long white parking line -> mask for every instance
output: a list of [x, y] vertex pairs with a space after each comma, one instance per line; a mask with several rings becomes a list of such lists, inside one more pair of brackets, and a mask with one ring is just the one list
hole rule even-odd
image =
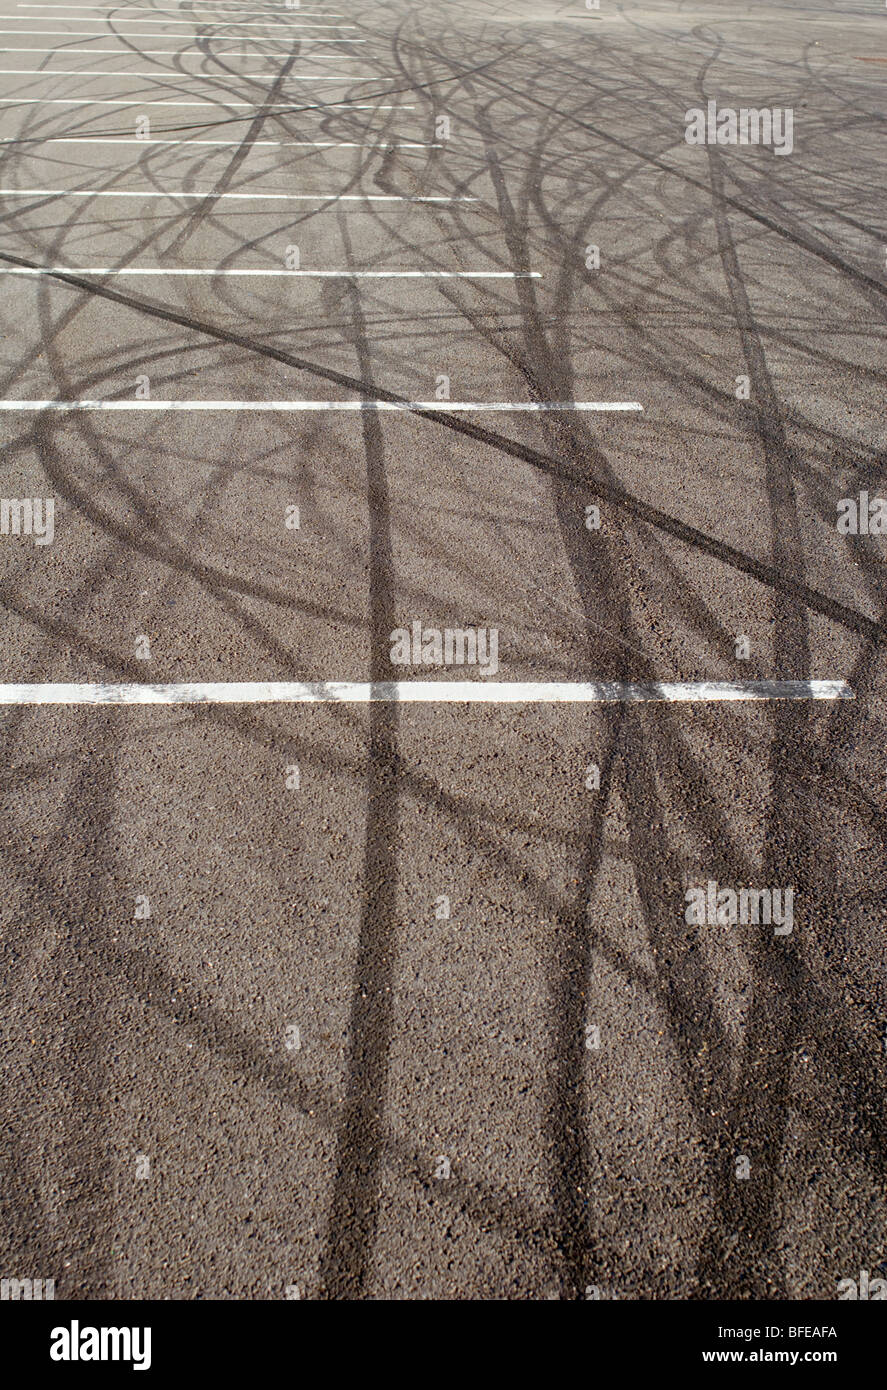
[[[64, 10], [77, 12], [71, 19], [57, 13], [52, 16], [32, 15], [18, 17], [4, 16], [13, 19], [49, 20], [54, 18], [62, 22], [82, 22], [93, 22], [91, 14], [80, 16], [83, 11], [100, 11], [111, 20], [122, 14], [132, 11], [162, 15], [171, 15], [181, 11], [151, 6], [129, 5], [121, 6], [18, 4], [16, 8]], [[286, 6], [265, 12], [256, 11], [252, 6], [212, 6], [201, 4], [200, 9], [209, 8], [218, 11], [232, 10], [236, 13], [250, 13], [253, 18], [286, 18]], [[312, 12], [298, 8], [299, 19], [345, 19], [346, 15], [333, 12]], [[199, 24], [203, 22], [195, 16], [192, 22]], [[228, 22], [228, 16], [225, 12], [222, 22]], [[237, 23], [233, 15], [230, 22]]]
[[[130, 4], [117, 6], [105, 4], [101, 5], [60, 3], [29, 3], [29, 0], [19, 0], [15, 8], [80, 10], [110, 12], [117, 13], [121, 11], [136, 10], [162, 14], [170, 14], [179, 12], [158, 6], [149, 6]], [[312, 18], [340, 18], [346, 16], [337, 12], [324, 11], [320, 12], [303, 11], [299, 6], [299, 17]], [[216, 4], [209, 4], [204, 0], [199, 0], [200, 8], [227, 9], [246, 10], [252, 12], [253, 7], [248, 5]], [[276, 15], [284, 12], [286, 6], [279, 6], [272, 12]]]
[[[82, 136], [78, 137], [24, 137], [0, 140], [0, 145], [17, 145], [59, 143], [88, 144], [98, 143], [177, 146], [182, 145], [215, 146], [225, 147], [242, 146], [243, 140], [202, 140], [182, 139], [168, 140], [153, 138], [143, 140], [136, 137], [102, 137]], [[358, 148], [377, 148], [377, 142], [290, 141], [258, 140], [251, 142], [250, 148], [262, 147], [337, 148], [347, 149]], [[395, 142], [385, 148], [398, 149], [436, 149], [443, 148], [442, 144], [415, 142]]]
[[[121, 49], [82, 49], [78, 46], [74, 49], [61, 49], [57, 46], [52, 49], [22, 49], [20, 43], [12, 49], [0, 48], [0, 53], [66, 53], [89, 58], [95, 53], [113, 53], [116, 58], [121, 58]], [[139, 58], [175, 57], [180, 58], [202, 58], [206, 57], [202, 50], [191, 53], [185, 49], [139, 49]], [[299, 39], [299, 43], [368, 43], [368, 39]], [[238, 38], [230, 39], [212, 39], [212, 43], [238, 43]], [[324, 63], [327, 59], [323, 53], [318, 53], [312, 63]], [[256, 58], [267, 57], [267, 53], [257, 53]], [[253, 43], [254, 39], [244, 39], [241, 43]], [[96, 39], [108, 37], [97, 32]], [[269, 39], [269, 43], [277, 43], [283, 40]], [[163, 38], [163, 35], [152, 35], [152, 38]], [[139, 38], [134, 33], [127, 38]], [[93, 42], [92, 35], [85, 43]], [[0, 33], [5, 33], [4, 29], [0, 29]]]
[[[97, 5], [44, 4], [17, 3], [16, 8], [86, 11], [101, 11], [107, 14], [113, 13], [115, 15], [132, 10], [158, 14], [171, 14], [179, 12], [160, 7], [136, 5], [125, 5], [119, 6]], [[299, 18], [317, 18], [330, 19], [347, 17], [334, 12], [316, 12], [304, 11], [299, 8]], [[213, 5], [214, 9], [224, 8], [253, 13], [253, 8], [249, 6], [221, 6]], [[269, 17], [276, 17], [284, 12], [279, 8], [270, 12]], [[202, 4], [200, 8], [210, 8]], [[39, 16], [28, 16], [35, 19]]]
[[[3, 18], [13, 22], [29, 20], [49, 22], [53, 20], [65, 23], [109, 23], [115, 25], [121, 21], [121, 17], [134, 10], [157, 15], [169, 15], [176, 12], [151, 7], [135, 6], [107, 7], [65, 6], [64, 10], [75, 10], [75, 14], [34, 15], [20, 16], [4, 15]], [[189, 21], [169, 20], [141, 20], [136, 16], [132, 20], [122, 19], [124, 23], [148, 22], [153, 23], [187, 23], [201, 27], [211, 24], [215, 27], [232, 26], [247, 27], [236, 20], [236, 11], [234, 15], [225, 14], [219, 21], [206, 21], [196, 16]], [[247, 8], [246, 12], [251, 14], [252, 19], [280, 19], [286, 16], [281, 10], [265, 14]], [[334, 17], [317, 11], [313, 14], [299, 9], [299, 19], [319, 18], [328, 19]], [[91, 9], [103, 9], [105, 14], [104, 22], [82, 12]], [[357, 27], [353, 25], [332, 24], [315, 26], [320, 28]], [[291, 27], [287, 25], [275, 24], [267, 27]], [[31, 8], [53, 8], [46, 6], [32, 6]]]
[[206, 682], [162, 684], [106, 684], [90, 683], [0, 684], [0, 705], [122, 705], [202, 703], [241, 704], [264, 703], [367, 703], [381, 701], [403, 703], [594, 703], [699, 702], [855, 699], [853, 689], [841, 680], [659, 683], [641, 685], [619, 682], [485, 682], [479, 679], [471, 681], [313, 682]]
[[[23, 8], [101, 11], [106, 13], [130, 10], [137, 10], [162, 14], [173, 14], [179, 11], [152, 6], [132, 5], [113, 6], [109, 5], [78, 5], [55, 3], [24, 3], [20, 0], [15, 7]], [[198, 0], [199, 9], [207, 8], [253, 12], [253, 6], [242, 4], [210, 3], [206, 0]], [[343, 18], [348, 16], [339, 13], [326, 11], [318, 12], [303, 11], [297, 6], [301, 18]], [[288, 6], [279, 6], [271, 12], [276, 16], [285, 12]]]
[[[176, 146], [176, 145], [219, 146], [223, 147], [242, 146], [242, 140], [231, 140], [225, 141], [180, 139], [168, 140], [153, 138], [142, 140], [137, 137], [25, 137], [0, 140], [0, 145], [17, 145], [57, 143], [90, 144], [96, 143]], [[250, 148], [262, 147], [337, 148], [347, 149], [358, 148], [377, 148], [377, 142], [288, 141], [258, 140], [251, 142]], [[417, 142], [396, 142], [385, 148], [398, 149], [433, 149], [444, 148], [441, 144]]]
[[[107, 28], [103, 27], [96, 34], [85, 31], [10, 30], [0, 29], [0, 34], [25, 36], [30, 35], [58, 38], [66, 40], [71, 38], [98, 39], [110, 37]], [[251, 39], [229, 34], [215, 35], [200, 34], [191, 36], [169, 36], [174, 38], [188, 40], [193, 38], [193, 42], [207, 40], [214, 42], [226, 40], [244, 45], [250, 43], [286, 43], [284, 39]], [[151, 34], [135, 33], [114, 29], [114, 33], [119, 32], [121, 39], [129, 40], [146, 38], [155, 39], [162, 36]], [[357, 27], [356, 26], [325, 26], [330, 28]], [[285, 29], [291, 26], [284, 26], [274, 26]], [[311, 26], [315, 28], [324, 28], [324, 26]], [[307, 41], [300, 38], [299, 42]], [[251, 27], [244, 25], [238, 27]]]
[[326, 110], [335, 109], [379, 111], [383, 110], [404, 111], [416, 109], [414, 105], [409, 105], [341, 102], [303, 103], [279, 103], [266, 107], [262, 103], [234, 101], [223, 98], [213, 102], [201, 101], [176, 101], [152, 98], [139, 100], [119, 99], [89, 98], [0, 98], [0, 105], [20, 106], [34, 104], [93, 105], [155, 107], [199, 107], [217, 110], [228, 108], [246, 108], [256, 110], [276, 110], [293, 111], [296, 106], [295, 115], [300, 111], [318, 109]]
[[399, 412], [425, 411], [453, 413], [496, 412], [530, 413], [549, 412], [642, 412], [643, 408], [638, 402], [612, 402], [578, 401], [566, 402], [480, 402], [363, 400], [246, 400], [167, 400], [143, 399], [76, 400], [72, 401], [20, 399], [16, 400], [0, 400], [0, 411], [15, 412], [141, 411], [158, 412], [281, 412], [292, 413], [315, 412]]
[[[127, 72], [96, 70], [67, 70], [45, 69], [40, 70], [0, 69], [0, 75], [33, 75], [51, 79], [62, 75], [69, 76], [133, 77], [156, 81], [170, 81], [179, 82], [183, 80], [208, 81], [239, 79], [248, 80], [266, 78], [280, 78], [280, 73], [249, 73], [231, 72], [207, 74], [203, 73], [160, 73], [155, 71]], [[374, 80], [370, 78], [361, 79], [352, 74], [308, 74], [286, 73], [285, 81], [296, 80], [325, 82], [334, 81], [343, 81], [351, 83]]]
[[[0, 46], [0, 53], [45, 53], [90, 56], [100, 53], [122, 57], [120, 49], [100, 49], [60, 48], [56, 46], [49, 48], [37, 47], [33, 48], [20, 46], [10, 47]], [[169, 48], [162, 50], [139, 50], [139, 56], [174, 56], [182, 58], [192, 57], [203, 59], [207, 56], [202, 50], [190, 53], [186, 50]], [[367, 40], [353, 38], [331, 39], [317, 39], [309, 37], [299, 39], [300, 45], [311, 42], [351, 44], [368, 42]], [[327, 61], [327, 55], [318, 55], [311, 61]], [[236, 45], [239, 41], [234, 37], [226, 41]], [[257, 54], [256, 57], [265, 57], [269, 55]]]
[[215, 194], [210, 190], [201, 192], [97, 190], [0, 189], [0, 197], [49, 196], [182, 199], [203, 200], [208, 198], [259, 201], [370, 202], [425, 203], [476, 203], [478, 199], [470, 197], [391, 195], [368, 195], [253, 193], [224, 192]]
[[[201, 20], [192, 19], [185, 21], [163, 19], [159, 20], [141, 19], [114, 21], [114, 32], [118, 32], [125, 38], [138, 36], [118, 28], [119, 24], [131, 24], [151, 23], [166, 27], [177, 26], [208, 28], [252, 28], [293, 30], [308, 28], [318, 30], [349, 28], [357, 28], [352, 24], [303, 24], [298, 22], [279, 24], [243, 22], [234, 20], [209, 23]], [[8, 31], [1, 32], [24, 33], [41, 33], [47, 36], [66, 37], [79, 31], [32, 31], [28, 30]], [[66, 22], [91, 23], [100, 26], [100, 34], [108, 33], [103, 21], [76, 18]], [[36, 22], [37, 16], [20, 17], [23, 22], [31, 21]], [[4, 20], [14, 22], [17, 17], [3, 16]]]
[[394, 270], [306, 269], [297, 270], [279, 269], [145, 268], [131, 267], [109, 268], [48, 267], [42, 268], [0, 266], [0, 275], [40, 276], [44, 275], [109, 276], [136, 276], [235, 277], [324, 278], [365, 278], [369, 279], [414, 278], [446, 279], [453, 278], [482, 279], [509, 279], [542, 278], [540, 272], [515, 272], [480, 270], [468, 271], [414, 270]]
[[[104, 5], [77, 5], [57, 3], [29, 3], [18, 0], [17, 8], [39, 9], [92, 10], [117, 13], [122, 11], [135, 10], [164, 14], [178, 12], [153, 6], [131, 5], [114, 6]], [[229, 9], [252, 12], [252, 7], [248, 5], [207, 4], [205, 0], [199, 0], [200, 8]], [[304, 11], [299, 8], [299, 16], [305, 18], [341, 18], [345, 16], [335, 12], [316, 12]], [[282, 13], [284, 7], [279, 7], [273, 11], [274, 15]]]

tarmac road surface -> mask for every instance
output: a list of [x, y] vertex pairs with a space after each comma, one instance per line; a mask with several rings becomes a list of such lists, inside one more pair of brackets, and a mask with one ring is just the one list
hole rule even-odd
[[[56, 1299], [834, 1299], [840, 1279], [887, 1276], [885, 827], [884, 334], [884, 24], [877, 4], [494, 0], [216, 3], [41, 5], [2, 0], [0, 27], [1, 854], [0, 1275], [56, 1280]], [[468, 698], [408, 700], [410, 680], [473, 682]], [[289, 683], [289, 698], [232, 699], [230, 683]], [[77, 687], [65, 703], [32, 703], [47, 684]], [[713, 700], [709, 682], [761, 699]]]

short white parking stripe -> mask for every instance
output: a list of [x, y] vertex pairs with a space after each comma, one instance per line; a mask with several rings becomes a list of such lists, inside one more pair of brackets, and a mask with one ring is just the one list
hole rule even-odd
[[240, 193], [234, 192], [214, 193], [210, 190], [201, 192], [97, 190], [0, 189], [0, 197], [60, 196], [71, 197], [97, 197], [182, 199], [203, 200], [208, 198], [258, 201], [365, 202], [428, 203], [473, 203], [479, 201], [473, 197], [421, 196], [399, 195], [366, 195], [255, 193]]
[[541, 278], [540, 272], [487, 271], [394, 270], [306, 269], [298, 270], [276, 269], [148, 268], [133, 267], [105, 268], [52, 267], [38, 268], [6, 267], [0, 266], [0, 275], [39, 276], [43, 275], [122, 276], [248, 277], [313, 278], [360, 278], [377, 279], [400, 278], [427, 278], [508, 279]]
[[160, 412], [284, 412], [291, 413], [314, 412], [398, 412], [427, 411], [452, 413], [467, 412], [518, 412], [522, 413], [587, 411], [594, 412], [641, 412], [644, 408], [637, 402], [600, 402], [588, 401], [556, 402], [482, 402], [358, 400], [295, 400], [275, 401], [114, 399], [104, 400], [19, 400], [0, 400], [0, 411], [15, 412], [139, 411]]
[[730, 682], [654, 683], [591, 682], [407, 681], [383, 682], [221, 682], [156, 684], [104, 684], [92, 683], [0, 684], [0, 705], [122, 705], [204, 703], [367, 703], [380, 701], [406, 703], [607, 703], [763, 701], [778, 700], [835, 700], [856, 698], [850, 686], [841, 680]]

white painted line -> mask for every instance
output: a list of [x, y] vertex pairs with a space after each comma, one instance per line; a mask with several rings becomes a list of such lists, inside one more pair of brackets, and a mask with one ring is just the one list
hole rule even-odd
[[[57, 38], [66, 40], [74, 37], [86, 39], [105, 39], [111, 36], [107, 28], [103, 27], [96, 34], [85, 31], [10, 30], [0, 29], [0, 34], [17, 35], [21, 36], [32, 35]], [[190, 36], [169, 36], [179, 39], [192, 39], [195, 44], [199, 39], [214, 42], [226, 40], [243, 45], [249, 43], [286, 43], [283, 39], [279, 40], [268, 38], [257, 39], [241, 38], [237, 35], [226, 34], [220, 35], [210, 35], [201, 34]], [[153, 34], [134, 33], [127, 31], [119, 31], [115, 29], [111, 33], [119, 33], [121, 39], [129, 40], [146, 38], [155, 39], [162, 36]], [[330, 28], [349, 27], [357, 26], [326, 26]], [[307, 27], [322, 28], [325, 26], [303, 26]], [[291, 26], [273, 26], [281, 28], [288, 28]], [[245, 24], [238, 27], [251, 27]], [[299, 42], [307, 41], [300, 38]], [[253, 27], [267, 27], [262, 25]]]
[[302, 278], [414, 279], [419, 278], [442, 279], [456, 278], [479, 279], [507, 279], [542, 278], [539, 272], [406, 270], [370, 270], [304, 269], [298, 270], [274, 269], [152, 268], [127, 267], [111, 268], [46, 267], [42, 268], [0, 266], [0, 275], [41, 276], [45, 275], [106, 276], [133, 276], [162, 277], [170, 276], [201, 277], [274, 277], [295, 279]]
[[[88, 144], [97, 143], [175, 146], [180, 145], [215, 146], [222, 147], [242, 146], [242, 140], [197, 140], [183, 139], [167, 140], [156, 138], [142, 140], [137, 137], [100, 137], [85, 136], [81, 137], [25, 137], [9, 139], [0, 139], [0, 145], [17, 145], [59, 143]], [[344, 148], [376, 148], [375, 142], [294, 141], [258, 140], [251, 142], [250, 148], [263, 147], [288, 147], [333, 149]], [[432, 149], [443, 148], [442, 144], [415, 142], [396, 142], [385, 148], [400, 149]]]
[[[147, 71], [139, 72], [126, 72], [95, 70], [64, 70], [46, 69], [40, 70], [0, 69], [0, 75], [23, 75], [55, 78], [62, 75], [70, 76], [133, 77], [159, 81], [172, 81], [179, 82], [184, 80], [211, 81], [238, 79], [248, 80], [279, 77], [279, 73], [184, 73]], [[285, 80], [322, 81], [342, 81], [352, 83], [373, 80], [356, 78], [354, 74], [305, 74], [287, 73]]]
[[[16, 8], [59, 9], [81, 11], [99, 11], [115, 15], [133, 10], [158, 14], [172, 14], [178, 12], [153, 6], [131, 5], [115, 6], [101, 5], [39, 4], [17, 3]], [[299, 18], [317, 18], [330, 19], [347, 17], [334, 12], [316, 12], [304, 11], [299, 8]], [[250, 6], [225, 6], [213, 5], [213, 9], [233, 9], [237, 12], [254, 12]], [[283, 12], [283, 7], [279, 7], [269, 13], [268, 17], [276, 17]], [[201, 3], [200, 9], [211, 7]], [[28, 16], [35, 19], [39, 16]]]
[[291, 413], [314, 412], [400, 412], [425, 411], [442, 413], [483, 412], [543, 413], [548, 412], [643, 412], [643, 407], [638, 402], [486, 402], [351, 400], [297, 400], [275, 401], [121, 399], [95, 400], [84, 399], [68, 401], [24, 399], [20, 400], [0, 400], [0, 412], [84, 411], [215, 412], [284, 412]]
[[835, 700], [856, 698], [845, 681], [790, 681], [662, 683], [639, 685], [616, 682], [486, 682], [480, 679], [469, 681], [316, 682], [222, 682], [155, 684], [0, 684], [0, 705], [117, 705], [217, 703], [223, 704], [288, 703], [580, 703], [713, 702], [790, 700]]
[[[165, 10], [159, 7], [128, 4], [122, 6], [96, 5], [77, 5], [57, 3], [29, 3], [19, 0], [16, 6], [18, 8], [94, 10], [117, 13], [122, 11], [135, 10], [164, 14], [177, 12], [173, 10]], [[198, 0], [199, 8], [230, 9], [252, 12], [252, 7], [245, 5], [216, 4], [210, 5], [204, 0]], [[344, 18], [345, 16], [336, 12], [314, 12], [304, 11], [299, 8], [299, 15], [303, 18]], [[272, 12], [275, 16], [283, 11], [284, 7], [279, 7]]]
[[[195, 18], [190, 20], [158, 19], [113, 20], [115, 27], [114, 32], [118, 32], [116, 27], [118, 23], [129, 24], [151, 23], [164, 26], [211, 27], [231, 27], [276, 28], [289, 30], [306, 28], [317, 29], [357, 28], [355, 24], [303, 24], [299, 22], [276, 24], [241, 22], [234, 19], [211, 23]], [[91, 23], [104, 26], [104, 21], [90, 18], [74, 18], [67, 20], [59, 16], [59, 22], [74, 22]], [[2, 16], [13, 23], [17, 17], [24, 21], [35, 21], [41, 16]], [[67, 31], [35, 31], [55, 35], [67, 36]], [[36, 32], [34, 31], [5, 31], [9, 32]], [[125, 33], [123, 37], [131, 37]]]
[[[131, 10], [136, 10], [164, 14], [170, 14], [178, 12], [153, 6], [131, 5], [114, 6], [110, 5], [83, 5], [40, 3], [23, 3], [19, 0], [17, 8], [94, 10], [108, 13]], [[209, 3], [205, 0], [196, 0], [200, 9], [209, 9], [224, 10], [233, 9], [239, 12], [253, 12], [253, 7], [242, 4], [221, 4]], [[309, 12], [298, 7], [300, 17], [309, 18], [345, 18], [345, 15], [337, 12]], [[278, 6], [272, 12], [274, 16], [285, 13], [287, 6]]]
[[[101, 49], [62, 48], [56, 46], [51, 48], [11, 47], [0, 47], [0, 52], [9, 53], [46, 53], [90, 56], [101, 53], [119, 57], [123, 56], [119, 48], [111, 50]], [[202, 58], [206, 56], [202, 50], [191, 52], [186, 50], [169, 48], [162, 50], [139, 50], [139, 56], [173, 56], [181, 58]], [[299, 39], [300, 45], [312, 42], [334, 44], [351, 44], [369, 42], [364, 39], [351, 38], [333, 39], [318, 39], [308, 37]], [[238, 41], [235, 36], [228, 40], [212, 38], [213, 43], [226, 41], [236, 45]], [[318, 55], [312, 61], [326, 61], [329, 55]], [[257, 54], [256, 57], [267, 57], [267, 54]], [[85, 42], [94, 41], [90, 36]], [[108, 35], [97, 35], [97, 39]]]
[[[18, 0], [17, 8], [55, 9], [101, 11], [106, 13], [136, 10], [164, 14], [170, 14], [178, 12], [160, 7], [131, 4], [118, 6], [105, 4], [101, 5], [85, 4], [81, 5], [62, 3], [30, 3], [26, 0]], [[216, 4], [209, 4], [204, 0], [198, 0], [199, 8], [228, 9], [245, 10], [252, 13], [252, 7], [248, 5]], [[299, 16], [305, 18], [342, 18], [346, 16], [337, 12], [316, 12], [304, 11], [299, 8]], [[286, 7], [280, 5], [273, 11], [274, 15], [282, 13]]]
[[105, 190], [0, 189], [0, 197], [58, 196], [87, 197], [150, 198], [203, 200], [209, 198], [260, 201], [371, 202], [426, 203], [473, 203], [479, 200], [473, 197], [421, 196], [399, 195], [345, 195], [323, 194], [245, 193], [228, 192], [214, 194], [211, 189], [203, 192], [177, 192]]
[[347, 102], [298, 103], [294, 100], [288, 103], [277, 103], [268, 107], [259, 102], [244, 102], [221, 99], [215, 102], [197, 101], [173, 101], [151, 98], [141, 100], [84, 98], [0, 98], [0, 105], [56, 104], [71, 105], [146, 106], [201, 107], [215, 110], [238, 107], [242, 108], [293, 111], [296, 107], [296, 114], [302, 111], [318, 109], [323, 110], [339, 109], [379, 111], [384, 110], [400, 111], [415, 110], [413, 105], [360, 104]]

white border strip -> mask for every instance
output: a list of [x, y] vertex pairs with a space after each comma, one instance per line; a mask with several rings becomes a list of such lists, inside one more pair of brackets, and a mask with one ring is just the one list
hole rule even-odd
[[855, 698], [852, 690], [844, 681], [792, 681], [663, 683], [641, 685], [617, 683], [476, 682], [464, 681], [322, 682], [221, 682], [161, 684], [0, 684], [0, 705], [101, 705], [208, 703], [234, 704], [269, 703], [607, 703], [763, 701], [776, 700], [834, 700]]
[[26, 400], [0, 400], [0, 412], [85, 411], [173, 411], [188, 412], [207, 411], [290, 412], [295, 413], [315, 411], [347, 412], [380, 411], [400, 412], [423, 411], [448, 412], [560, 412], [583, 411], [606, 412], [642, 412], [643, 408], [638, 402], [485, 402], [354, 400], [291, 400], [287, 401], [181, 400], [166, 401], [149, 399], [46, 401]]

